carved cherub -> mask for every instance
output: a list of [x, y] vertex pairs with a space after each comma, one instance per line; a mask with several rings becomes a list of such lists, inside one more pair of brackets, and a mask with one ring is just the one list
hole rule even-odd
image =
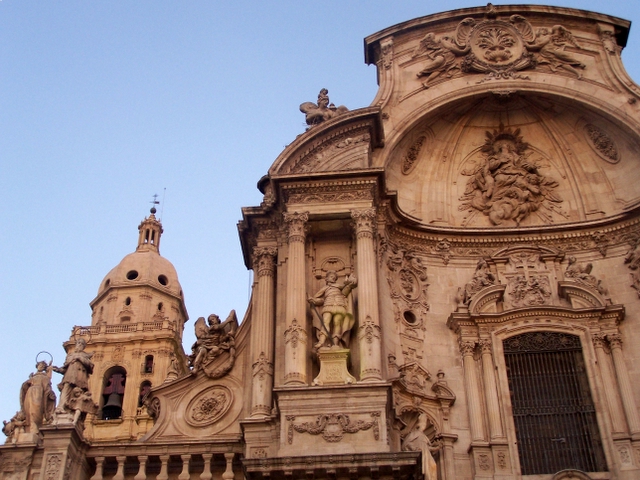
[[496, 279], [493, 273], [491, 272], [487, 263], [484, 259], [480, 259], [477, 263], [476, 269], [470, 282], [466, 284], [459, 294], [459, 299], [463, 304], [468, 305], [471, 301], [471, 297], [486, 287], [496, 284]]
[[208, 317], [208, 326], [203, 317], [198, 318], [195, 324], [195, 332], [197, 340], [192, 347], [192, 353], [189, 357], [190, 364], [196, 372], [224, 352], [235, 353], [235, 334], [238, 324], [235, 310], [231, 310], [226, 320], [221, 323], [218, 315], [212, 314]]
[[606, 291], [599, 280], [593, 275], [591, 273], [593, 267], [591, 263], [583, 264], [577, 263], [577, 260], [575, 256], [569, 256], [567, 268], [565, 272], [565, 277], [569, 278], [579, 283], [581, 283], [594, 288], [600, 293], [605, 295]]
[[348, 108], [342, 105], [337, 107], [332, 103], [329, 103], [328, 90], [324, 88], [319, 91], [317, 103], [309, 102], [305, 102], [300, 105], [300, 111], [306, 114], [305, 120], [311, 129], [311, 127], [336, 116], [343, 113], [348, 112]]

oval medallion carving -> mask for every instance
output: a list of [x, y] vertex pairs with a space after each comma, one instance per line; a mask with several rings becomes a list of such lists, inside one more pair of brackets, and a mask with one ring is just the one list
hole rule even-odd
[[214, 423], [224, 415], [232, 404], [233, 396], [230, 390], [222, 386], [214, 386], [205, 390], [195, 397], [188, 405], [187, 410], [186, 421], [191, 425], [197, 427], [202, 427], [210, 425]]
[[493, 22], [485, 22], [477, 26], [471, 35], [471, 50], [477, 59], [489, 65], [500, 66], [508, 65], [520, 59], [524, 52], [524, 48], [521, 37], [516, 29], [511, 25], [505, 22], [497, 21]]
[[604, 160], [613, 164], [620, 162], [620, 156], [615, 142], [608, 134], [599, 128], [592, 124], [587, 124], [584, 128], [587, 137], [590, 145], [597, 154]]

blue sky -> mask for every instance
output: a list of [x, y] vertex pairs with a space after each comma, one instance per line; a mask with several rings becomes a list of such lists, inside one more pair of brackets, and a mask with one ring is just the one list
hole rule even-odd
[[[251, 278], [241, 257], [236, 224], [241, 217], [240, 207], [258, 205], [262, 197], [255, 185], [284, 147], [304, 131], [304, 115], [297, 110], [301, 102], [316, 100], [319, 89], [327, 87], [332, 102], [354, 109], [369, 106], [377, 91], [375, 67], [364, 64], [363, 38], [396, 23], [441, 11], [485, 4], [466, 1], [307, 1], [56, 1], [0, 0], [0, 323], [2, 327], [0, 419], [9, 419], [18, 408], [19, 386], [34, 369], [34, 356], [43, 349], [52, 353], [58, 365], [64, 360], [63, 341], [67, 340], [73, 325], [90, 325], [90, 303], [106, 273], [136, 247], [138, 222], [147, 214], [153, 194], [167, 195], [160, 208], [165, 231], [160, 250], [177, 268], [191, 319], [186, 326], [185, 348], [192, 344], [194, 319], [214, 312], [224, 316], [234, 307], [241, 316], [247, 306]], [[640, 4], [634, 1], [616, 2], [565, 0], [554, 4], [590, 10], [640, 21]], [[640, 79], [640, 33], [633, 28], [622, 58], [632, 78]]]

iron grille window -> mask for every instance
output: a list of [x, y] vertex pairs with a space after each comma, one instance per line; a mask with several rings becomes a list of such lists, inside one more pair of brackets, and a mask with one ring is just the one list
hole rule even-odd
[[587, 377], [579, 336], [554, 332], [533, 332], [511, 337], [503, 342], [520, 462], [523, 475], [542, 474], [552, 474], [564, 469], [574, 468], [587, 472], [607, 471], [606, 464]]

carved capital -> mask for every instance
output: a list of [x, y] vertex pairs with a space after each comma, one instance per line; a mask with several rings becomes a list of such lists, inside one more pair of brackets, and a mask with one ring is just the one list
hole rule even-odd
[[606, 334], [600, 332], [592, 335], [592, 341], [594, 345], [595, 348], [604, 348], [606, 344]]
[[376, 217], [376, 208], [367, 208], [369, 209], [351, 210], [351, 216], [354, 221], [355, 230], [357, 238], [364, 237], [373, 238], [374, 224]]
[[490, 339], [480, 339], [478, 343], [480, 347], [482, 355], [483, 354], [491, 354], [492, 352], [492, 343]]
[[460, 341], [459, 344], [460, 352], [461, 352], [463, 356], [473, 356], [477, 343], [472, 341]]
[[622, 347], [622, 339], [620, 334], [607, 334], [606, 336], [609, 342], [611, 349], [621, 349]]
[[277, 255], [277, 247], [255, 247], [253, 250], [253, 268], [258, 277], [267, 276], [273, 276], [275, 268], [275, 258]]
[[309, 216], [308, 212], [304, 212], [298, 213], [299, 212], [289, 213], [285, 212], [283, 215], [285, 223], [287, 224], [289, 229], [288, 234], [289, 243], [294, 242], [304, 242], [306, 234], [306, 223], [308, 220]]

